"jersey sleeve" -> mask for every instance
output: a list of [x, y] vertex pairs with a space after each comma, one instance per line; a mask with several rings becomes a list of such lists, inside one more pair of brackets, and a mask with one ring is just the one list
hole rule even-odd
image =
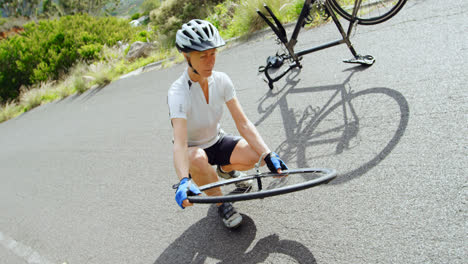
[[182, 118], [187, 119], [187, 101], [185, 96], [182, 92], [169, 90], [167, 100], [168, 105], [169, 109], [169, 115], [171, 119], [176, 118]]
[[236, 93], [234, 85], [232, 81], [228, 75], [224, 73], [222, 73], [222, 82], [224, 90], [224, 101], [227, 102], [236, 96]]

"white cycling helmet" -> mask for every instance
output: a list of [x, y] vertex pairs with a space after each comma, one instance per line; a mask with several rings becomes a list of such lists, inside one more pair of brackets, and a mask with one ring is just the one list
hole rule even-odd
[[176, 45], [180, 52], [203, 51], [220, 47], [225, 45], [225, 41], [221, 37], [216, 27], [209, 22], [204, 20], [197, 19], [193, 19], [187, 23], [182, 25], [182, 28], [177, 31], [176, 36]]

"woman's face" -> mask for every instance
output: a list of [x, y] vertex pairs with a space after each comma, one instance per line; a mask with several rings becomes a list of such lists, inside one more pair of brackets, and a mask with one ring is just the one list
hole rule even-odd
[[212, 49], [204, 51], [194, 51], [190, 52], [189, 56], [188, 56], [193, 68], [198, 72], [200, 76], [206, 78], [210, 76], [211, 76], [215, 63], [216, 59], [217, 49], [215, 48], [216, 49]]

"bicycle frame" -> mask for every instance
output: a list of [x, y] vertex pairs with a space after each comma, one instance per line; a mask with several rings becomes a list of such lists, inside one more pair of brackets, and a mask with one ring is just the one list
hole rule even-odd
[[347, 60], [344, 62], [372, 65], [374, 61], [373, 57], [369, 55], [368, 60], [364, 58], [356, 52], [350, 40], [350, 36], [354, 27], [357, 25], [356, 15], [361, 5], [362, 0], [356, 0], [355, 3], [351, 21], [346, 32], [343, 27], [333, 10], [333, 9], [328, 0], [325, 1], [324, 5], [329, 16], [332, 18], [340, 33], [343, 38], [308, 49], [296, 52], [295, 53], [294, 48], [297, 43], [297, 38], [302, 27], [304, 27], [306, 23], [306, 19], [311, 9], [311, 5], [315, 3], [318, 0], [305, 0], [303, 7], [299, 16], [292, 34], [290, 40], [288, 40], [286, 32], [281, 22], [277, 18], [269, 7], [265, 4], [264, 6], [268, 13], [270, 14], [276, 25], [274, 25], [259, 9], [257, 12], [273, 31], [278, 38], [284, 45], [288, 51], [289, 55], [282, 55], [284, 59], [288, 59], [293, 62], [284, 72], [273, 78], [269, 75], [268, 70], [269, 66], [267, 65], [264, 72], [271, 90], [273, 87], [273, 83], [285, 76], [291, 69], [298, 68], [302, 68], [300, 61], [304, 55], [342, 44], [346, 44], [354, 57], [353, 59]]

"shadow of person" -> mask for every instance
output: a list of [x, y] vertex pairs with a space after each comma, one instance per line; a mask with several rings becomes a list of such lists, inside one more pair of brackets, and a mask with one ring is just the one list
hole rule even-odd
[[227, 264], [248, 263], [246, 264], [262, 263], [269, 258], [279, 258], [283, 255], [287, 256], [288, 261], [294, 260], [298, 263], [316, 263], [315, 258], [308, 248], [298, 242], [289, 240], [281, 240], [278, 235], [274, 234], [261, 239], [248, 251], [255, 239], [257, 229], [253, 220], [246, 215], [243, 215], [243, 223], [239, 228], [232, 230], [225, 228], [218, 216], [216, 206], [212, 205], [209, 209], [206, 217], [202, 219], [193, 225], [171, 244], [158, 258], [154, 264], [191, 263], [196, 264], [215, 259], [218, 263]]

